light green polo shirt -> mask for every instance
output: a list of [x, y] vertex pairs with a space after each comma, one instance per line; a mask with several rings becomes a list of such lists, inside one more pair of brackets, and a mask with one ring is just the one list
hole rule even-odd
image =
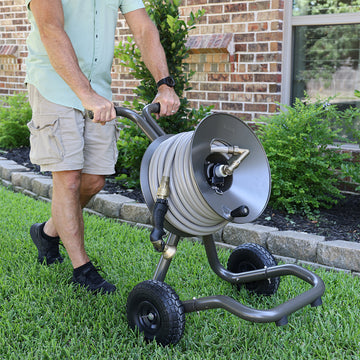
[[[142, 0], [62, 0], [65, 22], [65, 30], [71, 41], [79, 61], [80, 68], [90, 81], [93, 89], [99, 94], [111, 101], [112, 97], [111, 84], [111, 69], [113, 60], [115, 33], [118, 17], [119, 7], [123, 14], [144, 7]], [[28, 54], [26, 61], [27, 72], [25, 82], [33, 84], [47, 100], [62, 105], [78, 109], [84, 111], [80, 100], [60, 76], [56, 72], [51, 65], [46, 51], [41, 41], [39, 31], [32, 13], [28, 6], [31, 0], [25, 0], [28, 8], [28, 17], [32, 28], [27, 40]]]

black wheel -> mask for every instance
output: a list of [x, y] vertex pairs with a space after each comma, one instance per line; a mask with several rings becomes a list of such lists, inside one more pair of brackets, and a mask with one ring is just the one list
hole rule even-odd
[[[276, 266], [277, 264], [276, 260], [268, 250], [257, 244], [250, 243], [241, 245], [234, 249], [229, 258], [227, 266], [228, 270], [234, 273], [240, 273], [268, 267]], [[280, 281], [279, 277], [278, 277], [242, 284], [237, 284], [238, 290], [244, 285], [246, 289], [257, 294], [269, 296], [275, 294], [279, 286]]]
[[182, 336], [184, 331], [185, 321], [185, 315], [183, 306], [176, 292], [167, 284], [159, 281], [149, 280], [136, 285], [130, 293], [127, 302], [127, 315], [129, 326], [134, 330], [138, 329], [141, 332], [143, 332], [146, 340], [150, 341], [154, 339], [160, 344], [165, 345], [178, 343]]

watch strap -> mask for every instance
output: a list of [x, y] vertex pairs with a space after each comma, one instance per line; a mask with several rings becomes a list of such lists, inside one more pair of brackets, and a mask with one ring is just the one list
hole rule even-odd
[[175, 81], [171, 76], [167, 76], [169, 77], [166, 77], [162, 79], [157, 82], [157, 87], [159, 88], [161, 85], [166, 84], [168, 86], [173, 88], [175, 85]]

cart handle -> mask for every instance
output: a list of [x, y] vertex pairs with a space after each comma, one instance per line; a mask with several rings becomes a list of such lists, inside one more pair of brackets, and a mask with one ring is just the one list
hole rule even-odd
[[[115, 106], [116, 116], [122, 116], [127, 118], [135, 123], [145, 134], [152, 142], [159, 137], [166, 134], [163, 129], [159, 126], [151, 114], [160, 112], [160, 103], [153, 103], [146, 105], [143, 109], [141, 116], [136, 112], [130, 109], [123, 107], [119, 107]], [[93, 112], [89, 110], [85, 110], [86, 116], [90, 119], [94, 118]]]

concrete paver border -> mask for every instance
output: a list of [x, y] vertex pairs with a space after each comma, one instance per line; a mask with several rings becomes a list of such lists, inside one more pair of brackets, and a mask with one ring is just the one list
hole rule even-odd
[[[348, 271], [360, 277], [360, 244], [339, 239], [335, 241], [327, 241], [323, 236], [293, 231], [280, 231], [276, 228], [263, 226], [250, 223], [241, 225], [232, 223], [225, 226], [223, 230], [214, 235], [218, 246], [232, 249], [241, 244], [251, 242], [259, 244], [265, 247], [279, 260], [289, 263], [298, 263], [304, 265], [310, 265], [315, 268], [322, 267], [326, 269]], [[85, 210], [90, 213], [117, 219], [132, 225], [151, 229], [151, 215], [145, 204], [141, 204], [122, 195], [110, 194], [102, 191], [94, 197]], [[5, 158], [0, 157], [0, 173], [2, 185], [13, 190], [43, 201], [51, 201], [52, 191], [52, 182], [51, 178], [30, 171], [25, 167]]]

